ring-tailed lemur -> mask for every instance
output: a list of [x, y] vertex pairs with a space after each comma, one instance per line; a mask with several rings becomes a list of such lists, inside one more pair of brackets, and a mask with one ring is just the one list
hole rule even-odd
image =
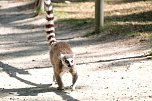
[[75, 61], [74, 59], [75, 55], [71, 49], [69, 44], [65, 42], [57, 42], [55, 36], [55, 29], [54, 22], [53, 7], [51, 1], [52, 0], [45, 0], [44, 4], [45, 6], [46, 14], [46, 18], [47, 22], [46, 27], [47, 38], [49, 43], [50, 49], [50, 59], [53, 66], [54, 72], [54, 76], [58, 85], [58, 89], [61, 90], [65, 89], [64, 88], [63, 81], [62, 83], [62, 78], [61, 78], [64, 73], [68, 71], [69, 72], [72, 74], [72, 84], [71, 86], [73, 90], [75, 90], [75, 86], [78, 76], [75, 66]]

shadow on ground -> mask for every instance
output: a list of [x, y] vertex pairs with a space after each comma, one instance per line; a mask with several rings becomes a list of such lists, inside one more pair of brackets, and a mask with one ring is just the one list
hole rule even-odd
[[[62, 92], [56, 89], [57, 88], [50, 87], [46, 85], [41, 85], [44, 87], [36, 87], [24, 88], [10, 89], [2, 89], [2, 93], [4, 93], [4, 94], [7, 93], [17, 93], [18, 96], [36, 96], [40, 93], [43, 93], [52, 92], [56, 94], [62, 98], [62, 100], [66, 100], [71, 101], [69, 100], [76, 101], [80, 101], [72, 97], [65, 92]], [[1, 94], [0, 95], [1, 99], [3, 96], [3, 94]]]
[[52, 92], [62, 97], [63, 100], [73, 100], [78, 101], [78, 100], [72, 97], [65, 92], [64, 91], [60, 91], [55, 88], [51, 87], [51, 84], [37, 84], [30, 81], [25, 80], [17, 76], [16, 73], [23, 74], [27, 74], [25, 75], [29, 74], [28, 71], [27, 71], [23, 69], [17, 69], [17, 68], [7, 64], [5, 64], [2, 62], [0, 62], [0, 67], [1, 67], [3, 72], [6, 72], [9, 76], [14, 78], [20, 81], [21, 82], [22, 82], [29, 85], [35, 86], [35, 87], [19, 88], [14, 88], [10, 89], [4, 88], [0, 88], [0, 96], [1, 98], [6, 96], [6, 94], [10, 94], [17, 93], [17, 96], [36, 96], [40, 93]]
[[[109, 66], [107, 67], [111, 67], [110, 68], [114, 66], [118, 66], [122, 65], [120, 66], [125, 66], [127, 64], [133, 63], [138, 61], [152, 59], [152, 57], [151, 52], [150, 54], [144, 55], [135, 56], [129, 57], [116, 58], [112, 59], [102, 60], [103, 59], [100, 60], [88, 62], [82, 63], [78, 63], [77, 65], [87, 64], [92, 63], [109, 63]], [[119, 65], [117, 65], [118, 63]]]
[[[1, 24], [6, 24], [21, 20], [22, 20], [34, 17], [35, 15], [32, 11], [33, 6], [32, 8], [33, 3], [28, 3], [30, 4], [27, 4], [19, 6], [12, 7], [5, 9], [0, 9], [1, 14], [0, 15], [0, 20], [1, 18], [0, 23]], [[30, 12], [28, 11], [31, 10]], [[6, 14], [3, 14], [4, 13]]]

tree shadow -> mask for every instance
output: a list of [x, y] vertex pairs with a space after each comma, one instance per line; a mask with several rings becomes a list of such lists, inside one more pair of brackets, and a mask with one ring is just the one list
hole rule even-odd
[[[150, 54], [146, 54], [148, 55], [143, 55], [137, 56], [127, 57], [114, 59], [101, 60], [90, 62], [86, 62], [89, 63], [95, 63], [104, 62], [108, 62], [121, 61], [126, 60], [139, 59], [151, 59], [152, 55]], [[78, 65], [85, 64], [83, 63], [78, 63]]]
[[26, 84], [32, 85], [35, 86], [41, 86], [41, 85], [33, 83], [29, 81], [23, 79], [17, 76], [17, 72], [19, 74], [29, 75], [29, 72], [23, 69], [18, 69], [10, 65], [6, 64], [4, 64], [4, 63], [0, 61], [0, 66], [2, 69], [2, 71], [6, 72], [9, 76], [14, 78]]
[[14, 33], [6, 35], [1, 35], [1, 38], [0, 39], [2, 43], [0, 43], [0, 46], [4, 46], [1, 48], [3, 49], [1, 50], [6, 49], [10, 50], [8, 49], [14, 50], [12, 49], [18, 48], [18, 50], [14, 51], [5, 51], [4, 53], [4, 51], [0, 53], [0, 57], [2, 57], [2, 59], [13, 58], [17, 58], [29, 56], [33, 55], [37, 55], [45, 52], [49, 50], [48, 49], [47, 43], [45, 39], [45, 34], [44, 36], [41, 32], [40, 34], [41, 31], [34, 31], [36, 32], [26, 33], [18, 33], [16, 34]]
[[[79, 100], [74, 98], [67, 94], [67, 92], [57, 90], [56, 88], [51, 87], [44, 85], [42, 86], [44, 87], [37, 87], [23, 88], [18, 88], [14, 89], [16, 88], [12, 89], [2, 89], [2, 91], [0, 92], [5, 93], [17, 93], [17, 96], [36, 96], [40, 93], [43, 93], [52, 92], [61, 97], [63, 99], [61, 100], [74, 101], [79, 101]], [[3, 95], [0, 96], [3, 97]]]
[[[2, 29], [4, 30], [4, 35], [2, 31], [0, 35], [0, 42], [1, 40], [0, 46], [2, 46], [2, 50], [5, 49], [5, 50], [8, 49], [14, 50], [12, 49], [16, 48], [20, 49], [15, 51], [0, 52], [0, 57], [2, 57], [2, 59], [12, 58], [23, 57], [33, 55], [40, 54], [40, 52], [44, 52], [44, 51], [48, 50], [47, 44], [45, 42], [45, 33], [43, 36], [43, 24], [39, 25], [31, 24], [26, 24], [32, 21], [39, 19], [37, 18], [33, 18], [34, 17], [33, 10], [30, 8], [32, 4], [30, 2], [29, 4], [21, 5], [5, 9], [1, 9], [0, 12], [0, 25], [2, 25]], [[30, 18], [32, 18], [32, 19], [26, 21], [26, 23], [19, 21], [23, 21]], [[8, 30], [9, 28], [8, 32], [6, 31], [8, 27]], [[22, 48], [24, 48], [23, 50], [19, 50]], [[10, 26], [11, 29], [9, 29]], [[15, 31], [12, 30], [15, 29]], [[18, 30], [19, 28], [19, 32]], [[4, 45], [4, 49], [3, 47]], [[4, 29], [3, 28], [4, 26]]]
[[[20, 11], [24, 11], [29, 10], [34, 8], [34, 2], [30, 1], [29, 3], [26, 3], [22, 5], [18, 5], [14, 7], [10, 7], [5, 9], [0, 9], [0, 12], [11, 12], [9, 11], [13, 12]], [[5, 0], [7, 1], [14, 1], [12, 0]], [[15, 0], [15, 2], [16, 2], [16, 1]], [[3, 0], [3, 1], [4, 1], [4, 0]]]
[[4, 63], [0, 61], [0, 67], [3, 69], [1, 70], [5, 72], [11, 77], [16, 76], [16, 73], [23, 74], [29, 74], [28, 71], [24, 71], [23, 69], [18, 69], [14, 67], [7, 64], [4, 64]]
[[27, 71], [22, 69], [18, 69], [10, 65], [6, 64], [5, 64], [2, 62], [0, 62], [0, 66], [2, 69], [2, 71], [6, 72], [9, 76], [14, 78], [26, 84], [34, 86], [34, 87], [18, 88], [6, 89], [8, 88], [0, 88], [1, 93], [0, 96], [1, 98], [5, 96], [5, 93], [9, 93], [7, 94], [13, 93], [17, 93], [17, 96], [36, 96], [40, 93], [52, 92], [58, 95], [59, 96], [61, 96], [63, 100], [69, 100], [78, 101], [78, 100], [72, 97], [65, 92], [57, 90], [56, 88], [50, 86], [53, 84], [37, 84], [27, 80], [25, 80], [21, 78], [16, 75], [17, 73], [22, 74], [28, 75], [30, 73]]
[[7, 24], [17, 21], [26, 19], [31, 18], [35, 16], [33, 13], [34, 12], [24, 13], [25, 12], [21, 12], [17, 14], [4, 15], [0, 15], [0, 19], [4, 19], [2, 20], [0, 20], [0, 24]]
[[[3, 19], [1, 20], [0, 21], [0, 24], [7, 24], [17, 21], [26, 19], [35, 17], [35, 15], [32, 8], [33, 8], [33, 3], [29, 3], [24, 5], [12, 7], [4, 9], [0, 9], [0, 14], [1, 12], [0, 17], [0, 19]], [[28, 13], [27, 11], [28, 9]]]

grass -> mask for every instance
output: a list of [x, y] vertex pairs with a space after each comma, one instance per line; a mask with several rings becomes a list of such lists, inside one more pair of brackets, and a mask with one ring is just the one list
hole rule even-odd
[[[91, 20], [94, 16], [94, 3], [92, 2], [74, 2], [70, 4], [62, 3], [54, 3], [54, 10], [55, 16], [58, 18], [56, 19], [61, 21], [62, 19], [64, 23], [68, 22], [69, 23], [68, 19], [74, 19], [72, 20], [76, 19], [80, 19], [82, 21], [81, 19], [86, 19], [91, 18]], [[76, 21], [75, 23], [77, 23]], [[73, 22], [72, 24], [74, 24]]]
[[[138, 2], [119, 4], [113, 6], [115, 6], [113, 10], [110, 6], [109, 8], [107, 4], [107, 9], [105, 21], [105, 27], [111, 28], [109, 29], [110, 33], [116, 33], [120, 34], [124, 32], [125, 34], [130, 35], [139, 35], [146, 32], [150, 34], [152, 31], [152, 18], [151, 20], [152, 14], [152, 5], [151, 7], [152, 2], [150, 1], [145, 2], [141, 1], [142, 2]], [[107, 24], [110, 22], [112, 24]]]
[[[56, 20], [56, 25], [60, 27], [57, 28], [62, 28], [71, 29], [75, 28], [76, 29], [83, 28], [84, 30], [84, 28], [88, 30], [88, 28], [92, 29], [91, 27], [95, 26], [94, 25], [93, 19], [94, 17], [94, 3], [92, 2], [73, 2], [69, 4], [63, 3], [55, 3], [53, 4], [54, 8], [54, 12]], [[87, 30], [86, 33], [88, 33]]]
[[[131, 37], [141, 36], [145, 38], [145, 39], [152, 40], [152, 1], [149, 0], [145, 1], [141, 0], [134, 0], [130, 2], [129, 0], [119, 0], [119, 2], [111, 2], [108, 0], [107, 1], [109, 2], [105, 2], [105, 23], [103, 28], [101, 28], [101, 33], [99, 34], [102, 34], [113, 37], [122, 38], [120, 39]], [[86, 1], [78, 2], [73, 2], [69, 4], [63, 3], [54, 3], [54, 9], [55, 15], [57, 18], [56, 20], [58, 24], [60, 24], [70, 27], [76, 27], [80, 28], [85, 26], [89, 26], [88, 29], [92, 29], [88, 31], [90, 32], [86, 32], [86, 36], [94, 35], [94, 26], [95, 26], [94, 19], [94, 9], [95, 9], [94, 5], [95, 5], [93, 1], [89, 0], [90, 1], [84, 0]]]

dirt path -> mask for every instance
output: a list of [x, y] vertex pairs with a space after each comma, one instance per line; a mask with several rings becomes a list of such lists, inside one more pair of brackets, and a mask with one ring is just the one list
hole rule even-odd
[[[93, 37], [91, 38], [76, 38], [76, 36], [81, 36], [82, 30], [76, 31], [67, 31], [57, 29], [57, 39], [64, 39], [72, 45], [73, 49], [76, 54], [77, 66], [79, 72], [79, 76], [78, 85], [75, 91], [66, 90], [65, 92], [61, 92], [55, 89], [57, 85], [50, 86], [52, 79], [52, 69], [51, 65], [49, 61], [48, 48], [43, 27], [45, 19], [41, 17], [33, 18], [32, 10], [27, 9], [23, 9], [27, 6], [22, 2], [17, 3], [9, 0], [1, 0], [0, 3], [0, 101], [50, 101], [55, 100], [76, 101], [80, 100], [82, 101], [86, 100], [115, 101], [126, 101], [130, 100], [137, 101], [148, 101], [152, 100], [152, 67], [152, 60], [143, 55], [151, 48], [140, 44], [138, 39], [130, 39], [113, 41], [110, 39], [102, 42], [102, 39]], [[71, 79], [67, 78], [71, 75], [67, 74], [64, 77], [64, 82], [67, 87], [71, 84]]]

